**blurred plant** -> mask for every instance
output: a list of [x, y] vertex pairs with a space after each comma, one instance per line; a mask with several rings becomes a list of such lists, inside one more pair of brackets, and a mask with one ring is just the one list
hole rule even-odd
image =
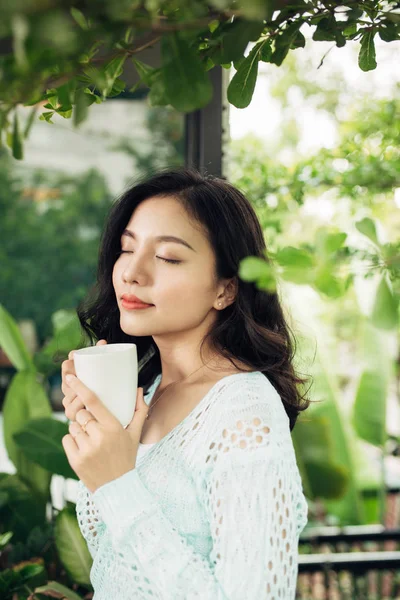
[[61, 311], [53, 315], [54, 336], [40, 353], [32, 357], [26, 348], [17, 324], [8, 312], [0, 304], [0, 344], [17, 371], [7, 390], [3, 411], [4, 440], [8, 455], [16, 470], [16, 474], [0, 473], [0, 597], [5, 600], [34, 598], [33, 594], [76, 600], [82, 597], [65, 586], [77, 588], [85, 593], [92, 590], [89, 576], [92, 559], [78, 527], [74, 504], [69, 502], [60, 512], [52, 504], [50, 489], [53, 473], [76, 480], [77, 476], [70, 466], [63, 449], [61, 440], [68, 432], [68, 424], [53, 417], [45, 386], [45, 373], [60, 369], [60, 361], [66, 358], [70, 350], [84, 346], [88, 343], [81, 331], [77, 317], [73, 312]]
[[[309, 497], [317, 499], [330, 481], [333, 491], [341, 488], [340, 480], [345, 481], [346, 491], [339, 498], [323, 501], [328, 513], [336, 516], [340, 524], [383, 521], [385, 497], [384, 461], [388, 448], [387, 402], [391, 383], [399, 391], [400, 372], [399, 315], [400, 283], [400, 243], [398, 239], [399, 216], [393, 209], [395, 192], [399, 185], [400, 161], [398, 116], [400, 112], [400, 99], [396, 96], [390, 99], [357, 99], [356, 106], [348, 107], [346, 119], [338, 120], [338, 144], [332, 149], [323, 148], [308, 157], [294, 149], [292, 163], [284, 164], [279, 155], [292, 141], [285, 136], [264, 143], [253, 135], [231, 143], [227, 177], [252, 201], [266, 236], [270, 263], [250, 256], [241, 263], [241, 278], [254, 282], [262, 289], [280, 289], [294, 318], [316, 334], [316, 349], [306, 334], [297, 336], [298, 356], [309, 356], [314, 384], [312, 398], [317, 401], [297, 423], [293, 437], [304, 484]], [[299, 77], [302, 71], [292, 58], [290, 77], [286, 71], [276, 83], [280, 98], [286, 98], [292, 84], [306, 90], [307, 100], [314, 95], [324, 107], [325, 90], [316, 84], [311, 87]], [[351, 410], [343, 410], [343, 388], [351, 382], [338, 371], [337, 364], [344, 341], [358, 360], [353, 363], [357, 371], [351, 396]], [[360, 439], [376, 447], [381, 455], [381, 474], [367, 465]], [[360, 281], [368, 283], [369, 308], [360, 310], [357, 292]], [[325, 200], [329, 205], [329, 220], [318, 205]], [[366, 500], [365, 493], [375, 490], [373, 501]], [[326, 462], [327, 452], [335, 459], [330, 465]], [[333, 338], [335, 348], [329, 347]]]
[[11, 311], [17, 320], [28, 318], [33, 319], [37, 327], [40, 346], [51, 333], [51, 314], [58, 310], [75, 307], [83, 297], [95, 277], [97, 261], [98, 246], [105, 216], [111, 204], [111, 197], [103, 178], [98, 172], [90, 171], [81, 176], [53, 174], [44, 169], [36, 170], [30, 175], [17, 176], [7, 155], [0, 150], [0, 237], [2, 241], [0, 249], [0, 296], [2, 304]]
[[[252, 99], [260, 61], [280, 66], [291, 51], [305, 46], [306, 40], [301, 30], [309, 26], [313, 32], [313, 41], [329, 41], [341, 47], [354, 40], [360, 43], [358, 64], [365, 72], [376, 67], [374, 38], [378, 35], [385, 43], [400, 39], [400, 18], [398, 2], [394, 0], [343, 3], [276, 0], [261, 3], [257, 0], [215, 0], [210, 3], [199, 0], [171, 4], [158, 0], [146, 4], [112, 0], [76, 6], [76, 2], [49, 0], [44, 11], [41, 3], [32, 2], [2, 3], [0, 10], [0, 35], [7, 50], [0, 59], [0, 128], [16, 159], [23, 158], [23, 140], [28, 135], [29, 126], [21, 132], [17, 109], [18, 104], [33, 105], [31, 123], [35, 118], [39, 107], [43, 107], [40, 118], [51, 123], [54, 113], [73, 119], [76, 127], [85, 120], [90, 105], [118, 95], [126, 88], [125, 62], [133, 60], [140, 79], [131, 90], [143, 85], [150, 88], [149, 99], [151, 106], [171, 106], [181, 112], [190, 112], [206, 106], [212, 98], [212, 86], [207, 72], [219, 65], [228, 68], [233, 64], [236, 72], [227, 90], [228, 101], [240, 109], [248, 106]], [[160, 43], [161, 66], [156, 68], [144, 63], [137, 58], [141, 51]], [[257, 42], [249, 53], [245, 55], [249, 42]]]

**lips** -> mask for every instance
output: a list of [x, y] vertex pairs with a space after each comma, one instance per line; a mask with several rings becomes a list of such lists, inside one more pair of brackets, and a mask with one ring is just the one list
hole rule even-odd
[[124, 294], [121, 299], [128, 303], [141, 305], [148, 306], [152, 306], [152, 304], [143, 301], [139, 298], [134, 295], [130, 294]]

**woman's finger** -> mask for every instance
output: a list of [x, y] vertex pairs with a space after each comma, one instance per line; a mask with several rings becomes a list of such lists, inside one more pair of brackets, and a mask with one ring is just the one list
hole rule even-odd
[[65, 395], [62, 401], [62, 403], [65, 409], [77, 396], [76, 393], [70, 393]]
[[75, 397], [76, 395], [76, 394], [64, 380], [61, 385], [61, 389], [65, 397], [66, 396]]
[[85, 408], [84, 404], [82, 402], [79, 398], [75, 398], [65, 409], [65, 414], [69, 420], [74, 421], [76, 420], [76, 415], [78, 411]]
[[[64, 408], [66, 408], [71, 405], [71, 404], [77, 396], [75, 392], [70, 388], [66, 382], [65, 377], [68, 374], [72, 374], [76, 376], [76, 374], [73, 356], [75, 350], [71, 350], [68, 355], [68, 360], [63, 361], [61, 366], [62, 380], [61, 389], [64, 395], [64, 399], [62, 401]], [[95, 344], [98, 346], [107, 344], [107, 341], [105, 339], [101, 339]], [[80, 402], [80, 407], [76, 409], [78, 410], [84, 406]]]
[[63, 360], [61, 367], [62, 374], [71, 373], [76, 375], [75, 370], [74, 361], [73, 359], [69, 359], [64, 361]]
[[[74, 375], [76, 375], [74, 364], [74, 362], [71, 358], [71, 360], [66, 360], [62, 362], [61, 369], [62, 380], [61, 389], [64, 395], [66, 396], [71, 395], [72, 391], [71, 389], [66, 382], [65, 377], [66, 375], [70, 373]], [[76, 395], [75, 393], [74, 396]]]

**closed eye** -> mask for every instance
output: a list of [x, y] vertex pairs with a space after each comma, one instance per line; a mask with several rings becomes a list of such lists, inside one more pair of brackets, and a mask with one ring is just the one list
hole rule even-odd
[[[178, 260], [168, 259], [161, 257], [157, 257], [159, 256], [155, 257], [158, 258], [163, 261], [167, 263], [174, 264], [178, 264], [182, 262], [183, 261]], [[121, 250], [119, 254], [128, 253], [132, 253], [132, 251]]]

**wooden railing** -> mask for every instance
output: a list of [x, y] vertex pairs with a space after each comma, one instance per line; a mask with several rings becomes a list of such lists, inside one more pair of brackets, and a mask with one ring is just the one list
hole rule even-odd
[[296, 598], [303, 600], [377, 600], [400, 599], [400, 528], [388, 529], [379, 525], [336, 528], [338, 527], [323, 527], [306, 530], [299, 541], [299, 562]]

